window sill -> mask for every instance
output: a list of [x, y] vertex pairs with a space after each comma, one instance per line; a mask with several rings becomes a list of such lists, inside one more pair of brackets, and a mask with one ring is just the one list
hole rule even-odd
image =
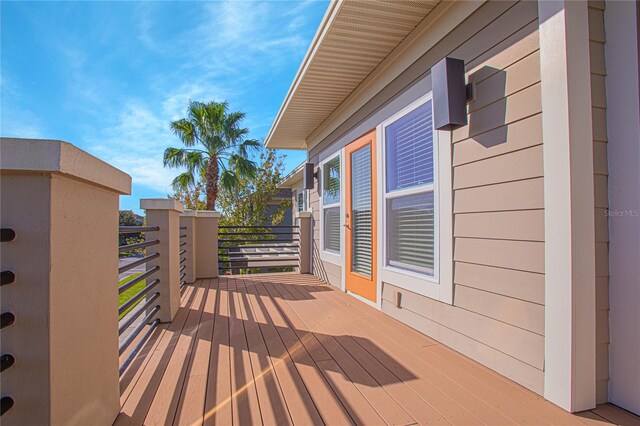
[[323, 250], [321, 250], [320, 253], [320, 259], [325, 262], [331, 263], [341, 267], [343, 266], [343, 261], [342, 257], [340, 253], [331, 252]]
[[384, 266], [381, 271], [381, 281], [389, 284], [436, 300], [440, 300], [441, 285], [436, 277], [431, 277], [409, 271], [405, 271], [400, 269], [388, 266]]

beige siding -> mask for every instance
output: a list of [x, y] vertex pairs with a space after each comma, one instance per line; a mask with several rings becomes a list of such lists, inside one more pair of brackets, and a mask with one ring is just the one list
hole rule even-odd
[[608, 247], [608, 220], [606, 214], [606, 209], [608, 205], [607, 177], [608, 173], [607, 158], [607, 144], [605, 118], [606, 108], [605, 71], [604, 46], [605, 41], [604, 22], [604, 2], [589, 2], [589, 22], [591, 81], [591, 88], [593, 115], [594, 184], [595, 210], [596, 264], [596, 396], [598, 403], [603, 403], [608, 401], [609, 358], [608, 354], [609, 338], [609, 303], [608, 294], [609, 288]]
[[[360, 126], [363, 133], [379, 123], [369, 118], [395, 98], [418, 84], [432, 66], [445, 55], [464, 59], [468, 78], [476, 84], [476, 99], [470, 104], [469, 125], [453, 131], [454, 269], [454, 306], [446, 304], [399, 288], [400, 283], [383, 283], [383, 311], [539, 393], [543, 392], [544, 344], [544, 214], [539, 40], [536, 2], [512, 2], [492, 1], [486, 3], [404, 72], [365, 106], [310, 152], [310, 160], [316, 164], [349, 141], [342, 137]], [[340, 283], [340, 267], [320, 261], [317, 250], [314, 262], [316, 274], [326, 281]], [[310, 198], [317, 226], [319, 204], [317, 191], [312, 191]], [[396, 291], [403, 293], [401, 309], [394, 305]], [[317, 247], [319, 242], [319, 225], [314, 234]]]
[[[525, 2], [514, 6], [479, 33], [492, 33], [491, 40], [501, 36], [510, 41], [499, 45], [500, 49], [489, 49], [490, 54], [481, 55], [483, 59], [467, 65], [468, 79], [476, 84], [476, 98], [469, 107], [469, 124], [453, 132], [454, 250], [454, 276], [455, 292], [454, 305], [449, 316], [461, 316], [456, 309], [462, 309], [468, 317], [466, 322], [439, 320], [432, 314], [430, 318], [448, 328], [453, 335], [461, 334], [487, 345], [475, 357], [498, 371], [538, 392], [542, 392], [544, 344], [544, 222], [542, 139], [539, 48], [537, 29], [537, 5]], [[483, 37], [475, 37], [464, 44], [471, 46], [461, 50], [483, 51], [489, 47]], [[520, 24], [521, 38], [514, 41], [505, 29], [495, 23], [509, 19], [509, 30]], [[470, 344], [457, 341], [458, 337], [454, 341], [459, 351]], [[483, 336], [484, 331], [498, 337]]]

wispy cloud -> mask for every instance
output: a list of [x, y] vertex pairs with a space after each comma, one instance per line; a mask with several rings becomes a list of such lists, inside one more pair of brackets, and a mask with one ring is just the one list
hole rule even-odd
[[0, 136], [7, 137], [34, 138], [42, 138], [45, 136], [42, 123], [39, 117], [28, 109], [22, 101], [21, 96], [22, 90], [18, 82], [12, 78], [4, 70], [0, 77]]
[[168, 121], [164, 120], [147, 106], [138, 102], [133, 102], [124, 106], [113, 126], [103, 129], [98, 136], [88, 136], [89, 150], [96, 155], [115, 166], [130, 174], [137, 183], [163, 193], [168, 191], [175, 172], [164, 168], [162, 162], [162, 155], [165, 148], [176, 142], [168, 130]]
[[[261, 101], [254, 99], [256, 87], [273, 84], [274, 75], [292, 65], [291, 57], [302, 57], [308, 45], [309, 31], [306, 11], [314, 2], [308, 0], [296, 2], [245, 2], [239, 1], [174, 3], [152, 2], [126, 3], [93, 3], [64, 7], [64, 16], [73, 17], [81, 9], [95, 20], [95, 27], [89, 20], [90, 30], [79, 26], [60, 33], [42, 13], [30, 18], [35, 29], [50, 28], [40, 36], [60, 63], [62, 79], [60, 89], [70, 111], [78, 112], [78, 122], [73, 124], [80, 136], [77, 142], [86, 150], [130, 174], [135, 183], [156, 192], [160, 196], [170, 192], [170, 183], [178, 171], [163, 168], [162, 157], [165, 147], [179, 145], [178, 139], [169, 130], [170, 121], [183, 117], [188, 100], [228, 100], [234, 109], [247, 111], [247, 106]], [[38, 117], [9, 106], [10, 112], [3, 112], [2, 132], [31, 137], [46, 137]], [[252, 129], [252, 137], [259, 137], [268, 130], [272, 113], [257, 108], [249, 116], [245, 125]], [[125, 14], [131, 18], [127, 25], [120, 21]], [[4, 120], [16, 116], [22, 116], [25, 120]], [[180, 13], [180, 21], [171, 14], [176, 11]], [[103, 13], [117, 9], [119, 13]]]

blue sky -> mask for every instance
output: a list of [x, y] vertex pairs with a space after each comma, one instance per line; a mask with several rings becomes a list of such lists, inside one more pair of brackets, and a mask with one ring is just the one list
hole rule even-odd
[[[228, 100], [231, 109], [247, 112], [246, 126], [251, 130], [250, 137], [261, 140], [265, 137], [327, 7], [326, 1], [208, 2], [3, 2], [1, 6], [1, 98], [0, 135], [5, 136], [59, 139], [68, 141], [130, 174], [133, 179], [133, 196], [121, 196], [121, 208], [138, 210], [140, 197], [166, 197], [170, 192], [169, 184], [177, 171], [162, 168], [162, 153], [167, 146], [179, 146], [178, 140], [168, 131], [168, 123], [183, 116], [187, 100]], [[287, 151], [287, 172], [305, 159], [304, 151]]]

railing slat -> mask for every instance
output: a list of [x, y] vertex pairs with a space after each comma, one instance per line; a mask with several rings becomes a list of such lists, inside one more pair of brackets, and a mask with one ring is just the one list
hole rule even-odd
[[127, 357], [121, 366], [120, 365], [119, 371], [120, 377], [122, 374], [137, 355], [159, 324], [160, 320], [156, 318], [150, 325], [149, 329], [143, 336], [138, 343]]
[[298, 235], [301, 233], [299, 232], [282, 232], [278, 233], [268, 232], [221, 232], [217, 235], [277, 235], [282, 235], [286, 236], [291, 235]]
[[135, 320], [138, 317], [144, 312], [145, 312], [147, 308], [153, 304], [153, 302], [159, 298], [160, 294], [159, 292], [156, 292], [143, 304], [139, 307], [132, 313], [128, 314], [129, 318], [121, 323], [119, 326], [119, 335], [121, 335]]
[[224, 246], [218, 247], [218, 250], [226, 249], [227, 250], [231, 249], [248, 248], [299, 248], [299, 245], [254, 245], [249, 244], [245, 245], [240, 245]]
[[150, 260], [154, 259], [160, 256], [160, 255], [161, 254], [156, 252], [137, 261], [130, 263], [130, 264], [119, 267], [119, 274], [131, 269], [135, 268], [137, 266], [144, 264]]
[[254, 266], [241, 266], [219, 267], [219, 270], [228, 270], [249, 269], [264, 269], [289, 268], [293, 268], [297, 266], [298, 265], [287, 264], [285, 265], [270, 265]]
[[159, 227], [157, 226], [153, 227], [133, 226], [120, 226], [119, 229], [119, 233], [124, 234], [129, 233], [133, 233], [150, 232], [159, 231]]
[[9, 396], [5, 396], [0, 399], [0, 416], [3, 415], [12, 408], [14, 404], [14, 400]]
[[13, 229], [9, 228], [0, 228], [0, 242], [9, 242], [14, 240], [16, 236], [16, 232]]
[[299, 261], [298, 257], [284, 257], [275, 257], [270, 259], [268, 258], [247, 258], [243, 259], [223, 260], [217, 261], [220, 263], [242, 263], [263, 262], [286, 261]]
[[146, 286], [138, 293], [121, 305], [118, 309], [118, 314], [120, 315], [130, 307], [138, 303], [139, 299], [147, 293], [161, 281], [159, 279], [155, 279], [154, 281]]
[[160, 241], [156, 239], [156, 240], [137, 243], [127, 245], [119, 246], [118, 248], [119, 252], [128, 251], [153, 246], [159, 244]]
[[147, 278], [160, 269], [160, 266], [157, 265], [152, 268], [139, 276], [124, 284], [119, 287], [119, 294], [120, 294], [132, 287], [139, 282]]
[[272, 226], [220, 226], [217, 228], [222, 229], [286, 229], [299, 228], [299, 226], [297, 225], [276, 225]]
[[0, 372], [2, 372], [14, 365], [15, 361], [15, 358], [10, 354], [4, 354], [0, 356]]
[[160, 305], [156, 305], [144, 318], [141, 322], [126, 338], [119, 347], [119, 355], [121, 355], [135, 339], [142, 330], [151, 320], [160, 309]]
[[2, 286], [13, 283], [15, 280], [15, 274], [13, 271], [7, 270], [1, 272], [1, 278], [0, 285]]
[[15, 317], [13, 313], [9, 312], [5, 312], [0, 314], [0, 329], [3, 329], [8, 326], [12, 325], [15, 321]]
[[271, 239], [250, 239], [244, 240], [240, 239], [219, 239], [218, 242], [221, 243], [238, 243], [245, 242], [249, 243], [254, 242], [276, 242], [280, 241], [284, 243], [289, 242], [296, 242], [300, 240], [298, 239], [289, 239], [285, 240]]
[[[223, 255], [231, 259], [253, 257], [257, 258], [272, 257], [283, 257], [295, 255], [299, 255], [299, 252], [295, 251], [295, 252], [268, 253], [245, 253], [236, 252]], [[261, 257], [260, 254], [264, 254]]]

